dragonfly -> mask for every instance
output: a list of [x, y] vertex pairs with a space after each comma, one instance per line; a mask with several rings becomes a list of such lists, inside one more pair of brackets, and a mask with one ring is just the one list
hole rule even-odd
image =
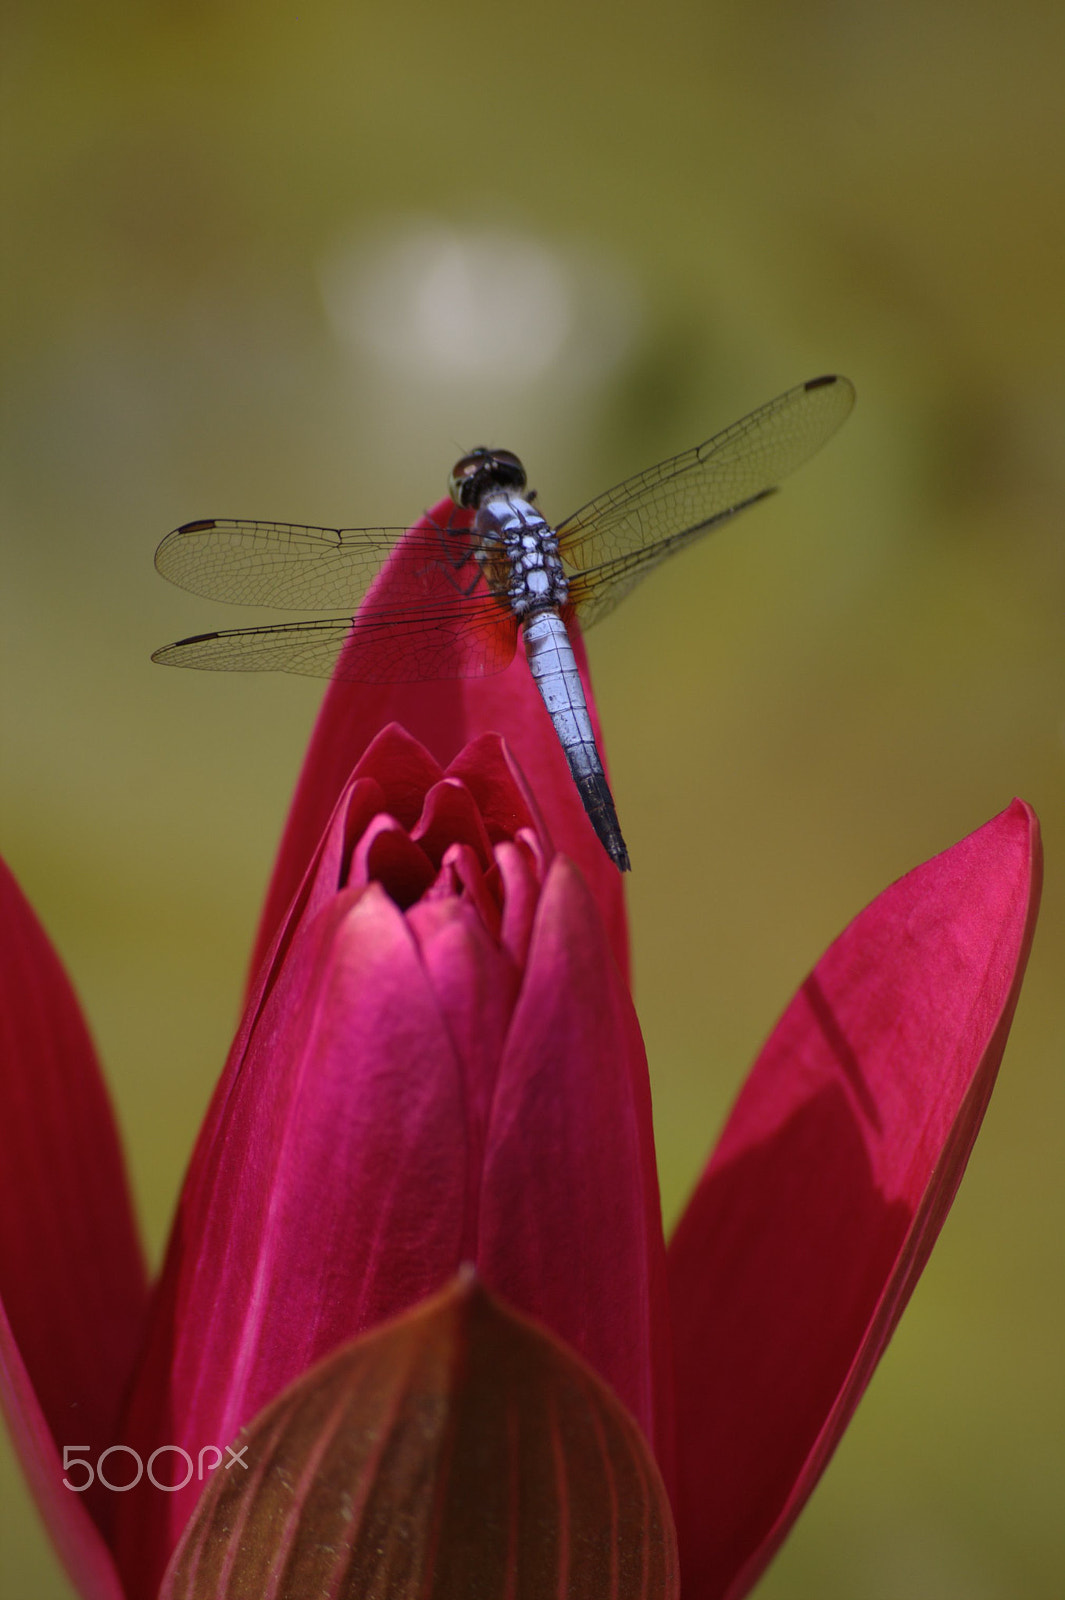
[[619, 871], [631, 866], [595, 737], [568, 629], [598, 622], [667, 558], [775, 492], [780, 480], [816, 453], [844, 422], [855, 401], [854, 387], [841, 375], [826, 375], [796, 386], [704, 442], [628, 478], [553, 526], [539, 513], [520, 458], [508, 451], [480, 446], [458, 460], [450, 476], [451, 515], [440, 525], [426, 517], [416, 528], [323, 528], [276, 522], [213, 519], [187, 522], [162, 539], [155, 565], [167, 579], [195, 594], [219, 601], [340, 614], [194, 635], [154, 651], [155, 663], [219, 670], [275, 670], [377, 684], [489, 675], [511, 664], [521, 634], [526, 658], [593, 828]]

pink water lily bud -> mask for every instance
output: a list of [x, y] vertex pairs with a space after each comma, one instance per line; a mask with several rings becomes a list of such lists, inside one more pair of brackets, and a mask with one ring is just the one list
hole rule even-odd
[[[671, 1426], [664, 1254], [653, 1156], [646, 1063], [628, 989], [614, 960], [597, 907], [576, 867], [553, 851], [520, 775], [497, 737], [476, 739], [445, 772], [419, 743], [394, 726], [377, 737], [352, 776], [272, 948], [205, 1124], [185, 1185], [123, 1440], [144, 1458], [166, 1441], [195, 1456], [204, 1444], [227, 1441], [304, 1370], [336, 1346], [437, 1291], [466, 1260], [517, 1309], [535, 1314], [603, 1375], [666, 1457]], [[202, 1486], [194, 1480], [170, 1495], [138, 1483], [116, 1507], [116, 1548], [129, 1594], [149, 1596]]]

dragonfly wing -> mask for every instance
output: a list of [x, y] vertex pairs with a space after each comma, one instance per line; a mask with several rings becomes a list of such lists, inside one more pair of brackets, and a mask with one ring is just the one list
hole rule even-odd
[[[517, 633], [517, 619], [488, 588], [465, 529], [421, 528], [392, 540], [382, 567], [378, 550], [364, 598], [353, 615], [202, 634], [163, 648], [152, 657], [158, 662], [219, 670], [278, 670], [366, 683], [392, 683], [489, 675], [503, 669], [513, 657]], [[318, 561], [297, 554], [289, 564], [290, 540], [280, 539], [286, 584], [275, 592], [269, 568], [260, 558], [279, 532], [292, 531], [279, 524], [212, 525], [193, 531], [206, 539], [190, 568], [201, 582], [208, 569], [204, 551], [224, 552], [210, 579], [215, 596], [251, 598], [247, 581], [253, 573], [267, 575], [255, 596], [285, 594], [287, 604], [308, 603], [308, 596], [321, 597], [328, 570]], [[232, 554], [231, 537], [239, 541], [251, 527], [253, 560], [242, 565]], [[361, 538], [347, 549], [365, 557], [378, 530], [357, 530]], [[366, 588], [366, 567], [359, 571], [359, 587]], [[329, 531], [297, 529], [320, 538]], [[225, 572], [236, 580], [236, 589], [221, 576]], [[298, 581], [305, 571], [309, 577], [305, 586]]]
[[503, 670], [514, 657], [518, 631], [517, 618], [484, 587], [473, 594], [449, 600], [445, 605], [427, 605], [414, 612], [370, 599], [359, 609], [332, 676], [343, 681], [374, 683], [411, 682], [489, 676]]
[[154, 663], [209, 670], [258, 671], [281, 670], [312, 676], [330, 677], [342, 646], [352, 627], [351, 619], [328, 619], [207, 633], [183, 639], [155, 650], [151, 658]]
[[356, 618], [327, 618], [195, 635], [154, 651], [152, 659], [155, 663], [211, 670], [276, 671], [355, 682], [382, 684], [484, 676], [503, 670], [515, 655], [517, 621], [493, 603], [479, 602], [475, 607], [467, 603], [444, 614], [397, 612], [364, 608]]
[[854, 404], [854, 389], [847, 379], [835, 376], [815, 379], [790, 390], [706, 442], [630, 478], [582, 508], [558, 527], [560, 547], [571, 581], [571, 601], [584, 627], [600, 618], [663, 559], [771, 493], [780, 480], [812, 456], [842, 424]]
[[703, 522], [635, 552], [605, 562], [600, 566], [580, 571], [569, 579], [569, 603], [579, 619], [582, 629], [586, 629], [613, 610], [622, 599], [656, 567], [675, 553], [750, 507], [777, 492], [775, 488], [769, 488]]
[[387, 559], [403, 543], [408, 571], [419, 565], [432, 569], [443, 567], [456, 574], [468, 573], [460, 586], [465, 586], [475, 572], [467, 514], [456, 513], [456, 523], [448, 527], [424, 525], [411, 531], [395, 528], [331, 529], [272, 522], [216, 519], [188, 523], [172, 531], [159, 545], [155, 559], [157, 570], [181, 588], [210, 599], [288, 609], [326, 609], [355, 611]]
[[347, 610], [349, 615], [197, 635], [157, 650], [152, 659], [160, 663], [218, 670], [278, 670], [366, 683], [392, 683], [489, 675], [503, 669], [514, 656], [517, 620], [487, 588], [469, 532], [470, 513], [455, 509], [446, 525], [425, 520], [413, 529], [324, 529], [277, 523], [214, 520], [186, 524], [163, 539], [156, 556], [158, 570], [180, 586], [215, 599], [288, 608], [322, 607]]

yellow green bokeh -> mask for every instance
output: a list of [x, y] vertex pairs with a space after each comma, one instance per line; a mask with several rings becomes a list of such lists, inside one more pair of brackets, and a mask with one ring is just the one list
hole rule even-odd
[[[177, 673], [150, 666], [150, 650], [180, 635], [250, 619], [167, 588], [151, 568], [155, 542], [176, 523], [212, 514], [352, 525], [409, 521], [441, 494], [458, 450], [486, 441], [521, 453], [547, 513], [558, 518], [609, 483], [705, 436], [797, 381], [836, 369], [853, 378], [860, 402], [844, 431], [779, 497], [656, 575], [589, 639], [619, 811], [634, 860], [630, 889], [637, 997], [651, 1060], [666, 1210], [675, 1216], [756, 1049], [804, 973], [847, 920], [886, 883], [1024, 795], [1044, 822], [1048, 883], [1029, 978], [988, 1119], [943, 1238], [855, 1422], [795, 1533], [756, 1593], [770, 1600], [1052, 1600], [1062, 1574], [1065, 1122], [1065, 94], [1065, 10], [1042, 2], [625, 4], [370, 4], [41, 0], [9, 9], [4, 50], [4, 436], [0, 847], [36, 905], [85, 1002], [117, 1104], [152, 1256], [157, 1260], [188, 1151], [235, 1022], [252, 927], [321, 686], [304, 680]], [[388, 260], [389, 241], [448, 236], [526, 243], [573, 291], [566, 340], [528, 383], [489, 360], [458, 373], [344, 334], [322, 293], [341, 263]], [[44, 1600], [71, 1595], [8, 1456], [0, 1489], [0, 1591]]]

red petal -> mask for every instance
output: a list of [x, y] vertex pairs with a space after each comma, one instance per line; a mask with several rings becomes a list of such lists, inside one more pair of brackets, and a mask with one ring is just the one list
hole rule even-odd
[[378, 816], [363, 834], [355, 848], [348, 877], [351, 887], [365, 887], [370, 881], [377, 881], [395, 903], [405, 909], [418, 901], [436, 879], [436, 869], [426, 853], [413, 842], [406, 830], [387, 816]]
[[433, 860], [440, 861], [448, 847], [460, 841], [474, 848], [483, 868], [491, 864], [491, 847], [483, 819], [469, 790], [458, 781], [446, 780], [434, 786], [427, 792], [421, 817], [411, 836]]
[[241, 1031], [230, 1057], [240, 1050], [297, 927], [323, 909], [348, 882], [354, 853], [373, 820], [382, 814], [391, 815], [407, 828], [415, 825], [423, 806], [425, 791], [443, 779], [443, 772], [419, 743], [394, 724], [382, 729], [366, 751], [338, 800], [324, 834], [316, 844], [305, 873], [277, 929], [268, 959], [253, 969], [253, 980]]
[[559, 856], [549, 869], [535, 922], [521, 995], [514, 1012], [491, 1112], [483, 1184], [477, 1264], [487, 1283], [565, 1338], [612, 1385], [654, 1443], [669, 1479], [672, 1427], [665, 1269], [645, 1054], [628, 990], [612, 961], [601, 920], [584, 881], [572, 864]]
[[552, 854], [546, 828], [537, 809], [535, 798], [500, 735], [490, 733], [481, 735], [466, 745], [449, 765], [447, 774], [463, 783], [475, 800], [489, 838], [493, 843], [511, 839], [528, 830], [544, 834], [545, 853]]
[[[194, 1457], [205, 1445], [221, 1445], [298, 1374], [336, 1344], [425, 1296], [453, 1273], [462, 1255], [469, 1200], [466, 1082], [436, 994], [404, 916], [376, 884], [362, 892], [349, 891], [297, 933], [241, 1060], [231, 1064], [187, 1181], [164, 1274], [145, 1367], [140, 1374], [128, 1438], [145, 1456], [162, 1443], [182, 1444]], [[120, 1556], [130, 1593], [149, 1596], [198, 1491], [194, 1483], [181, 1493], [130, 1492], [120, 1506]]]
[[677, 1504], [686, 1593], [703, 1600], [747, 1594], [793, 1522], [834, 1449], [906, 1304], [952, 1201], [987, 1104], [1010, 1025], [1033, 932], [1041, 874], [1035, 815], [1019, 800], [980, 830], [887, 889], [831, 947], [788, 1008], [755, 1066], [669, 1249], [678, 1395], [680, 1494]]
[[372, 778], [379, 783], [385, 798], [384, 808], [407, 828], [413, 828], [421, 814], [425, 795], [443, 776], [442, 769], [426, 747], [397, 723], [386, 723], [361, 753], [354, 773], [361, 778]]
[[[55, 953], [7, 867], [0, 863], [0, 1242], [0, 1296], [24, 1370], [9, 1350], [7, 1409], [31, 1479], [39, 1488], [45, 1474], [55, 1474], [55, 1460], [42, 1429], [45, 1423], [57, 1447], [82, 1444], [93, 1456], [116, 1441], [119, 1409], [142, 1330], [146, 1299], [145, 1276], [119, 1143], [106, 1092], [79, 1006]], [[51, 1522], [64, 1503], [75, 1521], [78, 1497], [61, 1488], [41, 1508]], [[109, 1496], [93, 1489], [81, 1504], [101, 1522]], [[26, 1406], [29, 1384], [40, 1408]]]
[[[115, 1564], [81, 1494], [63, 1486], [65, 1470], [56, 1443], [38, 1401], [6, 1315], [0, 1305], [0, 1400], [27, 1480], [56, 1551], [82, 1600], [124, 1600]], [[86, 1465], [70, 1460], [70, 1481], [80, 1486], [87, 1478]], [[92, 1446], [75, 1451], [75, 1456], [94, 1470], [99, 1451]], [[85, 1445], [81, 1437], [65, 1441], [70, 1446]]]
[[[596, 837], [582, 807], [552, 725], [520, 651], [511, 666], [494, 676], [439, 682], [381, 685], [332, 682], [326, 693], [297, 788], [265, 906], [252, 970], [259, 968], [287, 906], [296, 891], [340, 793], [367, 746], [387, 723], [398, 722], [418, 739], [445, 768], [469, 741], [488, 731], [503, 735], [533, 789], [555, 845], [579, 864], [599, 904], [619, 966], [627, 973], [627, 936], [620, 876]], [[574, 645], [600, 748], [601, 740], [582, 641], [574, 629]], [[441, 501], [415, 527], [419, 530], [448, 523], [455, 510], [450, 501]], [[374, 599], [384, 599], [388, 591], [379, 585]]]
[[541, 884], [532, 852], [521, 844], [506, 843], [497, 847], [496, 856], [503, 887], [503, 914], [500, 937], [504, 947], [520, 970], [525, 966]]
[[241, 1436], [249, 1468], [217, 1472], [171, 1565], [159, 1600], [237, 1600], [238, 1596], [322, 1595], [342, 1600], [449, 1600], [477, 1596], [580, 1600], [677, 1600], [676, 1546], [667, 1496], [639, 1429], [601, 1381], [549, 1333], [513, 1314], [467, 1277], [404, 1317], [337, 1352], [294, 1385]]

